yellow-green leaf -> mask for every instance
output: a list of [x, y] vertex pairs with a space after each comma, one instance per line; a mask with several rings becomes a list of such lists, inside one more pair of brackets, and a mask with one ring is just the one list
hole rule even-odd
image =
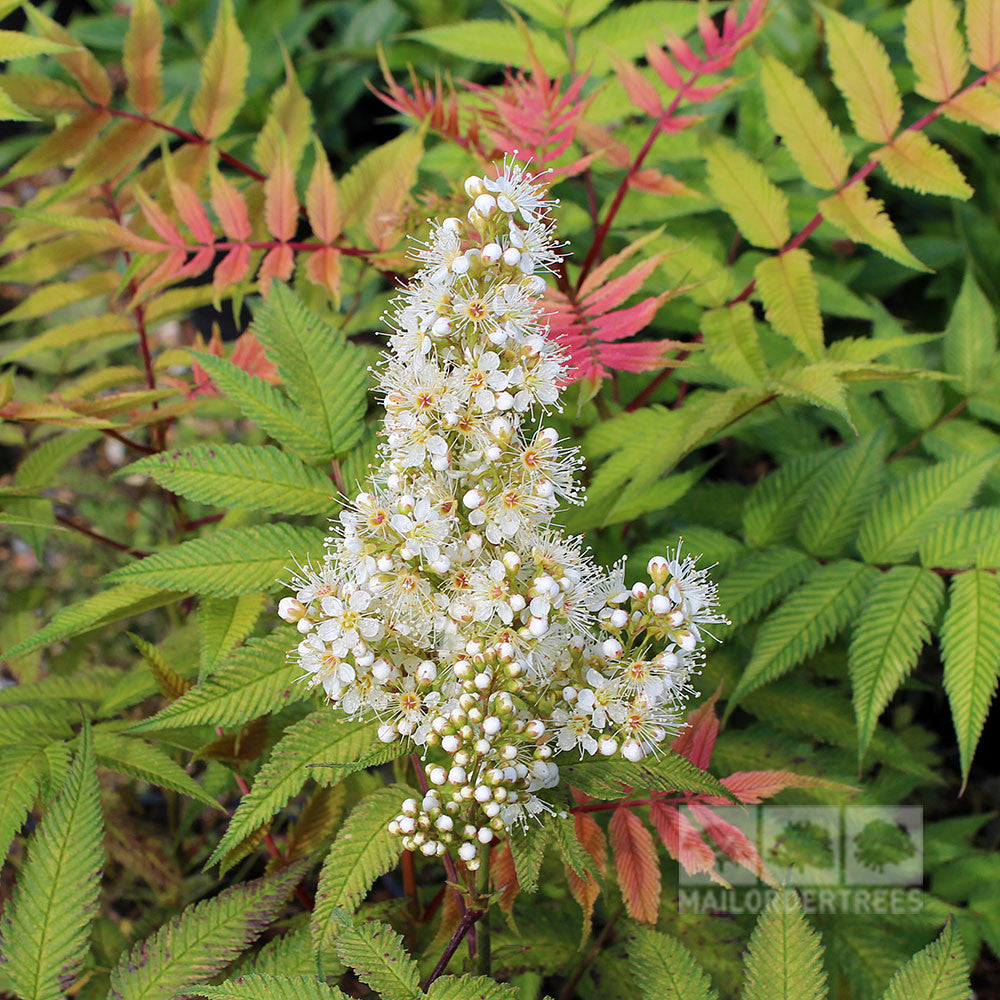
[[1000, 0], [966, 0], [965, 9], [965, 21], [969, 47], [969, 58], [973, 65], [985, 71], [990, 71], [1000, 64]]
[[902, 113], [901, 99], [890, 66], [889, 57], [877, 37], [859, 24], [828, 8], [823, 10], [827, 36], [829, 58], [835, 84], [845, 98], [849, 115], [856, 131], [863, 138], [877, 142], [889, 142], [899, 125]]
[[85, 48], [64, 28], [45, 14], [37, 7], [28, 3], [24, 9], [30, 21], [46, 38], [67, 47], [67, 51], [55, 54], [56, 60], [78, 83], [86, 96], [95, 104], [105, 108], [111, 100], [112, 90], [107, 74], [95, 57]]
[[915, 91], [935, 103], [945, 101], [961, 87], [968, 70], [966, 50], [958, 25], [958, 10], [952, 0], [913, 0], [907, 7], [905, 18], [905, 44], [908, 57], [916, 72]]
[[941, 642], [944, 665], [944, 685], [947, 692], [960, 751], [963, 785], [967, 782], [972, 760], [1000, 674], [1000, 584], [993, 573], [981, 570], [972, 570], [955, 575], [951, 583], [949, 604], [941, 629]]
[[710, 363], [721, 372], [731, 378], [739, 385], [760, 386], [766, 373], [765, 365], [751, 307], [744, 301], [730, 308], [724, 307], [708, 311], [702, 317], [701, 328]]
[[1000, 134], [1000, 95], [982, 85], [957, 96], [944, 105], [944, 113], [948, 118], [973, 125], [989, 133]]
[[964, 199], [971, 197], [973, 191], [950, 155], [940, 147], [932, 143], [922, 132], [904, 131], [889, 144], [873, 153], [873, 157], [880, 161], [893, 183], [922, 193], [937, 194]]
[[757, 246], [768, 248], [778, 248], [784, 245], [790, 237], [787, 199], [780, 189], [769, 180], [760, 164], [743, 152], [717, 141], [705, 148], [709, 187], [723, 209], [730, 215], [744, 237]]
[[279, 147], [279, 134], [284, 136], [285, 154], [293, 169], [297, 169], [308, 140], [313, 120], [312, 108], [298, 82], [291, 64], [286, 55], [286, 81], [274, 94], [271, 100], [268, 117], [254, 144], [253, 157], [263, 173], [270, 175], [277, 166]]
[[808, 86], [782, 62], [770, 55], [762, 59], [760, 80], [764, 91], [768, 120], [795, 160], [806, 180], [817, 187], [825, 189], [836, 189], [845, 180], [850, 161], [839, 130], [830, 121], [828, 116]]
[[824, 346], [822, 320], [819, 307], [817, 286], [811, 267], [811, 258], [804, 249], [797, 249], [761, 261], [755, 271], [756, 283], [763, 302], [767, 319], [777, 331], [785, 336], [810, 360], [816, 360], [822, 355]]
[[827, 220], [846, 232], [854, 240], [868, 244], [892, 259], [917, 270], [928, 271], [927, 267], [908, 250], [886, 214], [882, 202], [869, 196], [865, 186], [859, 183], [845, 189], [821, 201], [818, 207]]
[[226, 131], [234, 119], [244, 99], [244, 88], [248, 71], [249, 49], [239, 29], [233, 11], [232, 0], [221, 0], [214, 33], [202, 61], [201, 85], [191, 107], [191, 120], [199, 134], [210, 139], [218, 137]]
[[37, 116], [31, 114], [20, 107], [12, 101], [5, 91], [0, 90], [0, 121], [33, 121], [37, 120]]
[[40, 38], [17, 31], [0, 30], [0, 60], [5, 62], [18, 59], [69, 51], [72, 47], [49, 39]]

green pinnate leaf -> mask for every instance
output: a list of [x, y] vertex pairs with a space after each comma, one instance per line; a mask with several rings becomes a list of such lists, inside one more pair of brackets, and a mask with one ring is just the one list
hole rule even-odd
[[857, 541], [858, 551], [866, 561], [874, 563], [896, 562], [908, 558], [917, 550], [927, 533], [951, 515], [962, 511], [972, 500], [984, 479], [997, 461], [998, 452], [960, 457], [921, 469], [894, 483], [870, 509], [861, 525]]
[[1000, 583], [992, 572], [970, 569], [953, 577], [949, 590], [949, 601], [941, 629], [941, 646], [944, 665], [944, 685], [948, 696], [960, 751], [963, 785], [967, 782], [974, 753], [1000, 677]]
[[787, 540], [793, 536], [802, 509], [808, 498], [815, 478], [821, 469], [831, 458], [829, 454], [819, 453], [810, 455], [797, 456], [784, 464], [778, 471], [759, 481], [748, 496], [744, 509], [743, 530], [746, 543], [755, 548], [760, 548]]
[[911, 1000], [918, 997], [922, 1000], [966, 1000], [970, 995], [969, 973], [963, 940], [956, 930], [954, 920], [949, 919], [941, 935], [896, 972], [883, 995], [882, 1000]]
[[296, 560], [303, 561], [322, 550], [324, 534], [319, 530], [275, 522], [220, 531], [208, 536], [187, 541], [116, 570], [104, 578], [109, 582], [137, 583], [168, 590], [190, 591], [217, 597], [228, 597], [274, 587], [278, 578]]
[[219, 804], [204, 791], [198, 783], [160, 748], [122, 734], [98, 731], [94, 735], [94, 744], [98, 763], [120, 774], [178, 792], [212, 809], [221, 810]]
[[15, 746], [5, 747], [0, 755], [0, 845], [5, 855], [14, 837], [21, 828], [42, 788], [48, 769], [46, 757], [40, 748], [33, 746]]
[[29, 843], [27, 857], [0, 923], [0, 966], [17, 995], [25, 1000], [60, 1000], [73, 983], [87, 952], [91, 922], [96, 914], [103, 857], [103, 832], [92, 733], [86, 723], [81, 732], [79, 749], [60, 792], [47, 811]]
[[225, 659], [234, 647], [243, 641], [249, 634], [260, 615], [264, 602], [263, 595], [255, 592], [230, 598], [203, 598], [200, 603], [198, 616], [199, 634], [199, 677], [203, 679], [215, 670]]
[[877, 574], [873, 568], [851, 560], [842, 560], [820, 567], [767, 618], [760, 627], [751, 657], [729, 702], [727, 713], [748, 693], [785, 673], [812, 655], [850, 622]]
[[429, 1000], [518, 1000], [520, 993], [513, 984], [499, 983], [483, 976], [465, 975], [461, 976], [441, 976], [432, 983], [427, 993]]
[[377, 723], [346, 720], [341, 714], [329, 709], [321, 709], [290, 727], [274, 748], [268, 761], [261, 767], [248, 794], [243, 796], [225, 834], [206, 863], [206, 867], [216, 863], [299, 793], [309, 778], [323, 784], [332, 785], [343, 779], [344, 772], [334, 765], [349, 763], [363, 757], [376, 740]]
[[385, 1000], [414, 1000], [421, 995], [419, 983], [419, 972], [416, 962], [409, 956], [401, 936], [384, 924], [369, 922], [345, 927], [338, 932], [335, 945], [338, 956], [367, 985]]
[[742, 1000], [774, 1000], [777, 996], [788, 1000], [825, 1000], [828, 994], [820, 937], [804, 918], [797, 893], [786, 889], [776, 895], [761, 915], [751, 937], [744, 961], [745, 975]]
[[277, 365], [283, 382], [307, 424], [322, 438], [327, 458], [346, 453], [361, 435], [363, 428], [362, 418], [366, 408], [366, 369], [363, 355], [345, 337], [308, 308], [285, 286], [275, 283], [265, 304], [256, 313], [253, 329], [270, 357]]
[[927, 534], [921, 544], [919, 552], [920, 561], [924, 566], [947, 569], [1000, 569], [1000, 508], [991, 508], [955, 515], [948, 518]]
[[367, 795], [345, 820], [321, 869], [311, 924], [314, 945], [321, 948], [338, 934], [333, 919], [335, 910], [353, 910], [358, 906], [376, 878], [388, 871], [396, 862], [402, 850], [399, 837], [390, 834], [387, 824], [399, 814], [401, 803], [407, 798], [420, 798], [418, 793], [404, 785], [394, 784]]
[[264, 638], [252, 638], [245, 645], [234, 651], [220, 669], [152, 717], [132, 726], [131, 733], [142, 733], [207, 724], [226, 727], [239, 726], [263, 714], [277, 710], [290, 700], [300, 700], [308, 696], [307, 687], [294, 683], [301, 673], [301, 668], [286, 663], [289, 639], [282, 629]]
[[171, 1000], [176, 994], [211, 978], [223, 969], [278, 916], [301, 873], [297, 867], [226, 889], [214, 897], [188, 907], [126, 953], [112, 972], [110, 996], [114, 1000]]
[[720, 582], [720, 607], [733, 624], [738, 626], [751, 621], [803, 580], [815, 569], [816, 563], [800, 550], [783, 547], [775, 547], [754, 551], [742, 558]]
[[958, 377], [958, 385], [966, 395], [974, 393], [981, 383], [988, 378], [996, 361], [997, 347], [997, 318], [989, 302], [976, 282], [971, 267], [966, 273], [946, 328], [943, 341], [944, 370]]
[[[252, 973], [237, 976], [215, 985], [195, 987], [189, 991], [190, 995], [206, 997], [210, 1000], [347, 1000], [346, 995], [339, 989], [317, 980], [314, 975], [285, 975], [262, 973]], [[309, 964], [315, 967], [315, 960], [309, 955]]]
[[715, 1000], [717, 993], [712, 988], [708, 977], [687, 948], [675, 938], [649, 928], [639, 928], [634, 931], [628, 947], [629, 969], [644, 1000]]
[[899, 686], [914, 667], [923, 644], [930, 640], [930, 629], [943, 603], [944, 587], [942, 579], [929, 570], [914, 566], [895, 566], [878, 580], [865, 599], [855, 625], [848, 654], [848, 666], [852, 682], [855, 713], [857, 719], [859, 760], [864, 757], [880, 715]]
[[334, 487], [329, 477], [290, 454], [270, 446], [248, 446], [239, 444], [194, 445], [152, 455], [126, 466], [118, 475], [144, 474], [171, 492], [204, 503], [228, 509], [261, 510], [285, 514], [330, 514], [335, 510]]

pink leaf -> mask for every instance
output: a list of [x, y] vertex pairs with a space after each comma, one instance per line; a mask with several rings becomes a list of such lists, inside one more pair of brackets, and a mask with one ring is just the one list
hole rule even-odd
[[144, 216], [156, 233], [171, 246], [186, 247], [186, 241], [166, 214], [156, 203], [139, 185], [135, 185], [133, 189], [138, 200]]
[[668, 54], [663, 49], [649, 43], [646, 48], [647, 61], [667, 87], [676, 91], [683, 85], [683, 78]]
[[595, 336], [604, 341], [624, 339], [637, 333], [646, 327], [658, 311], [668, 293], [664, 293], [658, 296], [652, 296], [631, 307], [607, 314], [594, 321]]
[[671, 743], [671, 750], [686, 757], [699, 769], [704, 770], [708, 767], [720, 727], [719, 720], [715, 712], [715, 705], [721, 691], [717, 689], [714, 694], [688, 715], [687, 724]]
[[169, 187], [172, 200], [182, 220], [198, 241], [204, 245], [213, 244], [215, 237], [212, 225], [199, 198], [193, 189], [183, 181], [175, 177], [169, 177]]
[[306, 263], [306, 275], [308, 279], [335, 297], [339, 294], [341, 256], [338, 250], [331, 248], [325, 248], [312, 254]]
[[588, 317], [596, 317], [619, 305], [640, 289], [647, 279], [663, 260], [666, 254], [657, 254], [638, 264], [625, 274], [606, 283], [603, 287], [589, 295], [580, 302]]
[[689, 875], [714, 872], [716, 861], [715, 854], [711, 847], [704, 841], [700, 832], [676, 807], [655, 801], [650, 808], [650, 817], [668, 853], [681, 864]]
[[766, 868], [756, 848], [743, 831], [722, 819], [710, 809], [696, 801], [689, 804], [692, 814], [703, 827], [710, 838], [728, 859], [752, 872], [763, 881], [773, 884], [774, 880]]
[[280, 281], [287, 281], [291, 276], [294, 266], [294, 255], [290, 247], [282, 243], [269, 250], [265, 256], [260, 266], [257, 277], [260, 284], [261, 294], [267, 296], [272, 278], [276, 278]]
[[212, 206], [226, 235], [233, 241], [243, 242], [249, 239], [252, 231], [247, 206], [243, 197], [233, 184], [217, 171], [211, 174], [211, 196]]
[[243, 280], [249, 271], [250, 263], [250, 248], [245, 244], [240, 244], [233, 249], [220, 261], [215, 270], [213, 278], [213, 286], [216, 292], [220, 292], [226, 288]]

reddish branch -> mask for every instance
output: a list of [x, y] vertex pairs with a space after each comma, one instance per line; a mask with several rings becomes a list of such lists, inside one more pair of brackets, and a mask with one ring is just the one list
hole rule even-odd
[[68, 528], [94, 540], [101, 544], [141, 559], [146, 557], [149, 553], [131, 547], [106, 536], [82, 524], [75, 520], [57, 513], [54, 520]]
[[[957, 92], [902, 130], [901, 134], [907, 132], [920, 132], [944, 113], [949, 104], [969, 92], [985, 85], [1000, 72], [1000, 66], [983, 74], [977, 79]], [[780, 256], [802, 246], [824, 220], [823, 213], [818, 211], [800, 232], [793, 237], [777, 252], [776, 256]], [[876, 169], [880, 161], [871, 157], [867, 162], [837, 188], [835, 195], [866, 179]], [[731, 306], [748, 299], [756, 287], [756, 282], [753, 278], [739, 294], [725, 304]], [[894, 140], [885, 146], [892, 147]]]
[[431, 974], [421, 988], [426, 992], [430, 985], [443, 973], [455, 952], [463, 940], [472, 932], [474, 925], [484, 914], [486, 910], [466, 909], [456, 929], [448, 943], [442, 955]]

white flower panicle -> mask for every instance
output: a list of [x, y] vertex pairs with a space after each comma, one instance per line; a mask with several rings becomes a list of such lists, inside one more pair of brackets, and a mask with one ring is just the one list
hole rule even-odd
[[429, 788], [422, 801], [406, 800], [390, 828], [408, 848], [430, 856], [453, 852], [473, 871], [480, 865], [481, 850], [510, 827], [554, 807], [543, 793], [559, 784], [558, 755], [603, 754], [638, 762], [677, 730], [700, 658], [705, 626], [724, 620], [714, 611], [716, 588], [691, 557], [655, 558], [648, 565], [650, 580], [625, 589], [623, 562], [609, 572], [596, 565], [578, 538], [563, 537], [551, 522], [562, 500], [580, 501], [577, 454], [537, 418], [557, 403], [565, 362], [539, 311], [546, 273], [559, 259], [544, 187], [520, 165], [507, 161], [496, 177], [469, 177], [464, 187], [473, 203], [466, 220], [446, 218], [415, 253], [422, 266], [394, 307], [389, 351], [378, 374], [386, 412], [380, 464], [340, 520], [321, 565], [302, 570], [278, 610], [303, 636], [295, 654], [311, 685], [321, 685], [332, 705], [353, 717], [377, 719], [381, 741], [411, 743], [422, 752]]

